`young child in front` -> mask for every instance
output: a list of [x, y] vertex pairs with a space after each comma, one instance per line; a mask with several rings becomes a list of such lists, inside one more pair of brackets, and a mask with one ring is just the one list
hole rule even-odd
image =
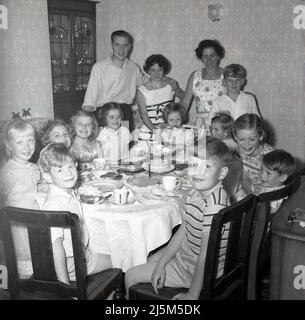
[[[31, 209], [39, 209], [36, 199], [38, 185], [41, 179], [41, 175], [37, 165], [29, 161], [35, 150], [35, 130], [31, 124], [21, 119], [10, 121], [5, 130], [5, 146], [8, 160], [0, 170], [0, 207], [10, 206]], [[16, 254], [18, 262], [17, 268], [20, 277], [29, 277], [32, 273], [32, 268], [30, 260], [30, 248], [29, 248], [27, 232], [26, 228], [19, 224], [15, 224], [12, 228], [14, 242], [16, 250]]]
[[71, 118], [71, 122], [75, 135], [71, 146], [70, 151], [75, 158], [77, 162], [82, 163], [90, 162], [97, 158], [103, 158], [104, 156], [103, 148], [100, 142], [96, 139], [98, 135], [99, 130], [97, 121], [93, 113], [88, 112], [83, 110], [78, 110]]
[[211, 120], [211, 125], [210, 129], [211, 135], [221, 140], [227, 145], [229, 149], [232, 153], [236, 153], [238, 152], [238, 148], [237, 144], [233, 138], [233, 134], [232, 131], [234, 124], [234, 120], [231, 115], [224, 112], [220, 113], [218, 113], [214, 115], [214, 116]]
[[[283, 150], [278, 149], [270, 152], [262, 156], [261, 171], [262, 179], [263, 183], [263, 187], [260, 193], [271, 192], [279, 189], [283, 187], [285, 182], [296, 170], [296, 163], [294, 157], [289, 153]], [[280, 200], [271, 202], [271, 209], [272, 213], [276, 212], [284, 199]]]
[[105, 104], [104, 104], [99, 114], [102, 126], [98, 135], [97, 140], [102, 144], [105, 156], [106, 159], [115, 164], [120, 160], [128, 157], [129, 148], [129, 144], [131, 140], [131, 135], [128, 129], [120, 124], [123, 116], [121, 108], [119, 104], [114, 102], [110, 102]]
[[[202, 288], [207, 246], [213, 216], [221, 209], [229, 205], [228, 195], [222, 186], [222, 181], [226, 175], [228, 170], [227, 164], [231, 159], [231, 155], [225, 144], [221, 141], [211, 137], [207, 137], [206, 146], [206, 159], [201, 159], [206, 162], [206, 169], [201, 170], [191, 177], [191, 183], [193, 188], [188, 195], [184, 207], [182, 215], [183, 221], [180, 227], [165, 248], [152, 255], [146, 264], [134, 267], [128, 270], [125, 276], [125, 283], [127, 295], [131, 286], [137, 283], [151, 281], [155, 292], [164, 286], [189, 288], [187, 293], [178, 295], [173, 298], [178, 299], [198, 299]], [[219, 259], [219, 266], [223, 264], [225, 257], [224, 253]], [[218, 276], [222, 275], [223, 269], [218, 268]], [[226, 244], [222, 243], [221, 248], [226, 251]]]
[[225, 111], [230, 113], [234, 120], [235, 120], [240, 116], [246, 113], [254, 113], [259, 115], [259, 113], [255, 99], [251, 94], [246, 93], [241, 89], [245, 86], [247, 73], [245, 68], [241, 65], [237, 64], [230, 64], [224, 68], [224, 76], [223, 83], [226, 88], [226, 94], [219, 97], [214, 100], [209, 116], [208, 123], [211, 123], [211, 118], [217, 113]]
[[235, 122], [233, 132], [238, 146], [243, 168], [242, 176], [243, 182], [243, 188], [247, 194], [253, 193], [257, 195], [261, 192], [263, 185], [261, 170], [262, 157], [274, 149], [274, 148], [265, 142], [265, 138], [266, 134], [263, 121], [258, 115], [251, 113], [240, 116]]
[[192, 144], [194, 140], [195, 135], [192, 129], [187, 129], [182, 126], [185, 118], [183, 106], [178, 103], [173, 102], [166, 105], [163, 111], [163, 117], [166, 127], [161, 129], [161, 137], [163, 145], [173, 145], [182, 146]]
[[[81, 223], [83, 246], [87, 269], [87, 274], [93, 274], [113, 267], [109, 255], [97, 254], [90, 249], [90, 244], [88, 231], [84, 219], [81, 203], [77, 198], [74, 189], [78, 176], [75, 160], [65, 145], [61, 143], [49, 143], [41, 152], [38, 164], [44, 178], [49, 184], [49, 191], [46, 199], [43, 205], [43, 210], [52, 211], [66, 211], [74, 213], [78, 215]], [[54, 262], [56, 274], [59, 281], [69, 284], [71, 281], [75, 281], [75, 268], [74, 264], [72, 243], [70, 230], [66, 228], [51, 228], [51, 235], [53, 248]]]
[[45, 147], [47, 144], [52, 143], [61, 143], [65, 144], [68, 148], [70, 148], [72, 141], [71, 136], [72, 138], [72, 130], [71, 126], [64, 121], [60, 119], [55, 119], [53, 120], [49, 120], [47, 124], [43, 129], [40, 136], [40, 139], [42, 147]]

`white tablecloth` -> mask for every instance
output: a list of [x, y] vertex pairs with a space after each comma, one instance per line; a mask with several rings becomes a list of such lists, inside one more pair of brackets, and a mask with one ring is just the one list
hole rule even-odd
[[179, 206], [176, 202], [154, 201], [145, 200], [141, 203], [137, 202], [133, 204], [118, 208], [113, 205], [106, 204], [95, 205], [83, 204], [83, 208], [86, 224], [89, 230], [91, 247], [94, 251], [102, 253], [109, 253], [114, 267], [121, 268], [124, 272], [131, 267], [147, 262], [148, 253], [155, 249], [168, 241], [172, 234], [172, 228], [181, 223], [181, 216]]

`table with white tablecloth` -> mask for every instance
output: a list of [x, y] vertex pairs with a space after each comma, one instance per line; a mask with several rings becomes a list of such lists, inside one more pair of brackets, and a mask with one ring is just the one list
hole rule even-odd
[[181, 216], [178, 202], [174, 201], [151, 201], [143, 198], [135, 203], [122, 206], [112, 205], [106, 202], [101, 204], [83, 204], [83, 208], [86, 224], [89, 230], [91, 247], [94, 251], [102, 253], [107, 253], [111, 255], [112, 262], [114, 267], [121, 268], [124, 272], [131, 267], [137, 265], [147, 262], [148, 253], [166, 243], [170, 238], [172, 234], [172, 229], [177, 225], [181, 223]]

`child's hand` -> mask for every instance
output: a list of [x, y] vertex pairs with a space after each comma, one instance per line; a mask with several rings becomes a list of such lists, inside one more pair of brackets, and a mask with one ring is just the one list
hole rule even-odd
[[166, 277], [165, 268], [163, 267], [158, 267], [158, 264], [155, 268], [151, 278], [153, 288], [157, 295], [158, 293], [158, 289], [162, 289], [164, 285], [165, 281], [165, 275]]

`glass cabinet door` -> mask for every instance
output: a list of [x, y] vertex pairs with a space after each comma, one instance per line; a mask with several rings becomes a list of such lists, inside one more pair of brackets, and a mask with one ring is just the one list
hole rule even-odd
[[49, 27], [50, 49], [50, 59], [52, 74], [53, 102], [54, 108], [54, 117], [68, 121], [75, 112], [81, 110], [90, 75], [91, 70], [96, 58], [96, 7], [97, 1], [81, 0], [47, 0], [48, 4]]
[[51, 56], [51, 63], [53, 83], [53, 93], [76, 92], [86, 90], [90, 74], [94, 61], [94, 27], [92, 19], [90, 16], [75, 15], [67, 14], [52, 14], [49, 15], [50, 42]]
[[86, 90], [94, 58], [93, 53], [93, 23], [92, 19], [88, 16], [75, 16], [74, 23], [74, 37], [75, 59], [75, 64], [76, 82], [75, 87], [77, 91], [82, 90]]
[[68, 92], [71, 87], [71, 80], [70, 53], [70, 19], [68, 15], [60, 14], [50, 14], [49, 19], [50, 44], [51, 54], [51, 64], [53, 83], [53, 93], [62, 92]]

